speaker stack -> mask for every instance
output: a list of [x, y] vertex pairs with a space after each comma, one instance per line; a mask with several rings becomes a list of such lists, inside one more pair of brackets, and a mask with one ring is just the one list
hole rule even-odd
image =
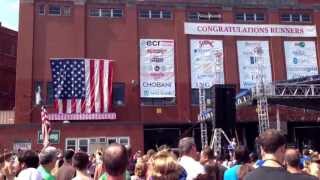
[[236, 110], [235, 103], [236, 87], [235, 85], [225, 84], [216, 84], [218, 85], [214, 85], [211, 89], [212, 107], [214, 115], [215, 123], [215, 128], [221, 128], [226, 131], [227, 130], [235, 128], [236, 120]]

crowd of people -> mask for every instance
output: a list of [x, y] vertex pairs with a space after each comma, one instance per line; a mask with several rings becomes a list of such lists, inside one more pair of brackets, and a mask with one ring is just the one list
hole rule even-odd
[[255, 153], [249, 153], [246, 147], [239, 145], [232, 152], [231, 156], [227, 157], [223, 157], [219, 155], [214, 155], [213, 150], [206, 146], [199, 154], [193, 138], [189, 137], [182, 138], [179, 142], [178, 149], [172, 149], [165, 145], [159, 147], [157, 151], [150, 149], [144, 155], [140, 150], [132, 155], [129, 149], [120, 144], [112, 144], [106, 147], [103, 151], [99, 151], [95, 154], [91, 155], [80, 151], [76, 152], [71, 149], [62, 152], [51, 146], [46, 147], [38, 153], [32, 150], [22, 151], [16, 154], [7, 152], [0, 155], [0, 180], [92, 180], [202, 180], [311, 180], [315, 180], [320, 178], [320, 154], [310, 150], [304, 150], [301, 154], [298, 149], [290, 148], [286, 148], [286, 139], [280, 132], [270, 129], [261, 134], [257, 139], [259, 147], [259, 156]]

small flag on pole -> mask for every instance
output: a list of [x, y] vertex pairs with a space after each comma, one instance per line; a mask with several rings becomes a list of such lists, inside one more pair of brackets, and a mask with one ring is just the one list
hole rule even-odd
[[44, 147], [45, 147], [49, 145], [49, 136], [51, 129], [51, 124], [48, 117], [48, 113], [46, 108], [47, 107], [43, 106], [41, 108], [41, 112], [42, 128], [43, 143]]

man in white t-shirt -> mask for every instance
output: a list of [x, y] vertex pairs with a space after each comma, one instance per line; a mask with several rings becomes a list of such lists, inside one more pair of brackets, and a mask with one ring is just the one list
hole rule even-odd
[[42, 180], [42, 176], [41, 175], [37, 170], [36, 168], [39, 166], [39, 159], [38, 155], [34, 151], [28, 150], [19, 155], [18, 160], [22, 169], [17, 178], [17, 180]]
[[198, 176], [199, 174], [203, 174], [205, 173], [204, 168], [199, 162], [195, 160], [197, 156], [197, 152], [194, 140], [192, 137], [185, 137], [179, 141], [179, 149], [182, 156], [179, 161], [179, 164], [184, 168], [187, 173], [187, 180], [192, 180]]

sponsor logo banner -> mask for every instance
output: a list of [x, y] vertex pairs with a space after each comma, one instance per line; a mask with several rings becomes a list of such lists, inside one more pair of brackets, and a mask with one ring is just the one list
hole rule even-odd
[[256, 85], [256, 81], [258, 78], [258, 66], [262, 66], [261, 70], [262, 70], [263, 77], [263, 81], [266, 83], [271, 83], [272, 81], [271, 66], [269, 52], [269, 42], [267, 41], [237, 41], [238, 62], [239, 66], [240, 88], [245, 89], [247, 89], [251, 88]]
[[192, 88], [209, 88], [215, 84], [224, 84], [223, 56], [223, 45], [222, 40], [218, 40], [196, 39], [192, 39], [190, 42], [190, 46], [191, 68], [191, 84]]
[[187, 21], [184, 25], [185, 30], [185, 34], [202, 35], [218, 35], [241, 36], [271, 36], [294, 37], [317, 37], [316, 26], [314, 25], [290, 25], [268, 24], [225, 24], [203, 23], [187, 23]]
[[143, 97], [157, 98], [170, 97], [175, 97], [175, 87], [174, 64], [174, 41], [167, 39], [140, 39], [140, 96]]
[[284, 41], [285, 56], [286, 60], [287, 79], [291, 79], [314, 75], [318, 74], [317, 58], [315, 42], [313, 41]]

